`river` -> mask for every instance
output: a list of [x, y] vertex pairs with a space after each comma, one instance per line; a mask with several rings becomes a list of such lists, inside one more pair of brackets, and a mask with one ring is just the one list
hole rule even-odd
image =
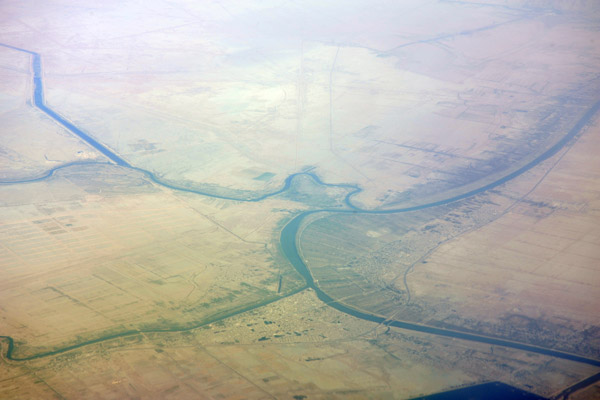
[[[34, 105], [50, 117], [93, 147], [117, 165], [141, 172], [156, 184], [175, 190], [221, 199], [257, 202], [282, 193], [289, 189], [294, 178], [300, 175], [308, 175], [319, 185], [350, 189], [343, 202], [347, 208], [313, 210], [302, 212], [286, 224], [281, 232], [280, 245], [283, 252], [290, 263], [305, 279], [306, 285], [288, 296], [308, 287], [313, 289], [320, 300], [337, 310], [361, 319], [409, 330], [465, 340], [507, 347], [583, 363], [600, 367], [600, 360], [594, 359], [560, 351], [478, 334], [474, 332], [456, 331], [390, 319], [377, 315], [360, 311], [337, 301], [321, 290], [315, 282], [309, 269], [303, 261], [297, 249], [297, 236], [302, 223], [307, 216], [321, 212], [336, 213], [385, 214], [409, 212], [443, 205], [467, 198], [491, 189], [509, 181], [524, 173], [555, 154], [577, 136], [600, 109], [600, 101], [591, 106], [566, 135], [551, 147], [531, 161], [519, 168], [492, 182], [470, 191], [437, 201], [403, 208], [370, 210], [358, 207], [352, 201], [352, 197], [363, 189], [351, 184], [331, 184], [322, 182], [318, 176], [312, 173], [306, 172], [292, 174], [287, 177], [282, 188], [276, 191], [251, 198], [235, 198], [178, 186], [161, 180], [152, 172], [133, 166], [107, 147], [100, 143], [46, 105], [44, 99], [42, 66], [40, 54], [8, 45], [0, 44], [5, 47], [30, 54], [32, 58], [34, 93]], [[174, 332], [187, 330], [264, 306], [283, 297], [279, 296], [244, 308], [191, 327], [147, 330], [132, 330], [87, 341], [52, 351], [22, 358], [14, 357], [14, 340], [7, 336], [0, 336], [8, 341], [7, 358], [16, 361], [22, 361], [54, 355], [95, 343], [122, 337], [152, 332]], [[48, 179], [55, 171], [67, 165], [51, 169], [43, 176], [6, 183], [15, 184]], [[79, 164], [73, 162], [67, 166]]]

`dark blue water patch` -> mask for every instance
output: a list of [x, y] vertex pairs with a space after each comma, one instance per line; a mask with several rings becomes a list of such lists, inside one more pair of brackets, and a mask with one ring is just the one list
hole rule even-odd
[[547, 398], [520, 389], [500, 382], [491, 382], [462, 388], [415, 398], [421, 400], [547, 400]]

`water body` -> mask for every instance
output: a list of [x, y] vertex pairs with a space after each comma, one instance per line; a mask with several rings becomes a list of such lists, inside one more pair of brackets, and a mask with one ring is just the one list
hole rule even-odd
[[[377, 315], [359, 311], [337, 301], [321, 290], [315, 283], [310, 271], [301, 258], [297, 246], [297, 235], [301, 224], [307, 216], [319, 212], [378, 214], [388, 214], [414, 211], [444, 205], [479, 194], [509, 181], [522, 174], [555, 154], [577, 136], [581, 130], [600, 109], [600, 101], [594, 104], [565, 136], [548, 150], [522, 167], [495, 181], [468, 192], [435, 202], [405, 208], [370, 210], [360, 208], [352, 203], [351, 198], [363, 189], [353, 184], [330, 184], [322, 182], [317, 175], [307, 172], [295, 173], [287, 177], [282, 188], [274, 192], [251, 198], [238, 198], [209, 193], [170, 184], [159, 179], [152, 172], [135, 167], [45, 105], [43, 91], [41, 56], [37, 53], [7, 45], [0, 45], [32, 55], [34, 90], [34, 105], [63, 126], [95, 148], [117, 165], [141, 172], [157, 184], [174, 190], [193, 193], [210, 197], [231, 200], [257, 202], [282, 193], [289, 189], [294, 178], [300, 175], [310, 176], [317, 184], [332, 187], [345, 188], [349, 190], [344, 200], [347, 209], [323, 209], [303, 212], [290, 221], [281, 232], [280, 245], [285, 255], [292, 265], [306, 279], [306, 285], [288, 296], [310, 287], [314, 290], [320, 300], [337, 310], [361, 319], [414, 331], [507, 347], [574, 361], [596, 366], [600, 366], [600, 360], [593, 359], [559, 351], [477, 334], [438, 328], [395, 320], [390, 320]], [[251, 310], [279, 300], [280, 296], [226, 315], [188, 327], [176, 327], [165, 329], [141, 330], [132, 330], [87, 341], [53, 351], [22, 358], [13, 357], [14, 341], [10, 336], [0, 336], [9, 342], [5, 358], [16, 361], [24, 361], [58, 354], [92, 344], [121, 337], [153, 332], [177, 332], [189, 330]], [[56, 170], [80, 163], [71, 163], [50, 170], [40, 177], [4, 183], [12, 184], [32, 182], [49, 178]]]
[[306, 281], [308, 286], [314, 290], [320, 300], [337, 310], [361, 319], [404, 329], [448, 337], [506, 347], [584, 363], [600, 367], [600, 360], [593, 359], [569, 353], [508, 340], [466, 332], [439, 328], [418, 324], [395, 320], [357, 310], [336, 300], [323, 291], [316, 285], [311, 273], [299, 254], [297, 246], [297, 234], [302, 222], [306, 217], [320, 211], [308, 211], [299, 215], [287, 224], [282, 231], [280, 239], [281, 247], [286, 257]]
[[537, 395], [505, 384], [500, 382], [491, 382], [439, 393], [413, 399], [414, 400], [496, 400], [548, 400], [545, 398]]
[[123, 159], [88, 135], [76, 126], [67, 120], [45, 105], [43, 91], [42, 73], [41, 62], [41, 56], [37, 53], [29, 52], [27, 53], [32, 54], [33, 58], [32, 64], [33, 68], [34, 96], [34, 105], [64, 127], [78, 136], [103, 154], [118, 165], [126, 167], [130, 167], [132, 166]]

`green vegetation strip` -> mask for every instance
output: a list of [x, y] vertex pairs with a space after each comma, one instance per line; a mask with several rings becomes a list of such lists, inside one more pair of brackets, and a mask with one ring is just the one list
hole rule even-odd
[[236, 307], [211, 316], [188, 326], [176, 326], [165, 328], [134, 329], [99, 337], [95, 339], [85, 340], [72, 345], [45, 352], [23, 357], [18, 357], [14, 355], [16, 347], [13, 338], [9, 336], [0, 336], [0, 338], [8, 342], [8, 348], [5, 354], [6, 359], [13, 361], [28, 361], [56, 355], [64, 353], [94, 344], [120, 338], [143, 334], [160, 333], [173, 333], [191, 331], [210, 324], [224, 320], [242, 313], [254, 310], [303, 291], [309, 286], [305, 285], [284, 295], [276, 296], [247, 305]]

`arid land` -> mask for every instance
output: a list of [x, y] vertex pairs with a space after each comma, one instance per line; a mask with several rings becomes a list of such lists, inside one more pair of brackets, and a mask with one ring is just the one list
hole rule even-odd
[[[410, 398], [494, 379], [549, 398], [599, 372], [600, 346], [600, 211], [600, 118], [595, 111], [600, 100], [600, 10], [594, 2], [402, 2], [398, 5], [350, 4], [232, 3], [111, 2], [98, 6], [67, 3], [4, 2], [0, 7], [0, 346], [0, 398]], [[349, 315], [320, 300], [319, 289], [337, 302], [369, 315], [536, 346], [588, 359], [588, 363], [502, 346], [403, 329]], [[34, 102], [33, 52], [41, 57], [43, 104], [128, 163], [119, 166]], [[313, 286], [281, 248], [281, 229], [307, 211], [294, 239], [300, 257], [314, 279]], [[594, 399], [598, 383], [571, 394], [576, 399]]]

